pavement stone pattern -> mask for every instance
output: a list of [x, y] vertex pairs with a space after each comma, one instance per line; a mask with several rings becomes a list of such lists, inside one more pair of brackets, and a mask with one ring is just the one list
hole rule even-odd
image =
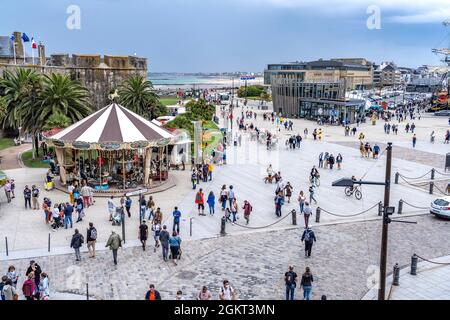
[[[304, 248], [300, 241], [300, 230], [272, 231], [230, 236], [186, 242], [182, 244], [183, 256], [178, 266], [163, 262], [159, 249], [156, 254], [149, 248], [144, 252], [139, 248], [128, 248], [119, 251], [118, 266], [114, 267], [111, 253], [107, 251], [99, 252], [97, 258], [90, 260], [84, 252], [82, 262], [75, 262], [75, 254], [37, 258], [38, 262], [50, 278], [51, 290], [62, 293], [85, 294], [85, 282], [89, 282], [89, 291], [95, 299], [143, 299], [149, 284], [154, 283], [164, 299], [174, 299], [177, 290], [182, 290], [187, 299], [194, 299], [202, 285], [207, 285], [213, 294], [214, 299], [218, 299], [219, 286], [225, 277], [238, 292], [238, 298], [243, 300], [262, 299], [284, 299], [284, 287], [283, 276], [289, 264], [293, 264], [300, 276], [306, 266], [310, 267], [314, 275], [313, 298], [318, 299], [325, 293], [329, 299], [361, 299], [368, 290], [366, 284], [371, 275], [366, 273], [368, 266], [378, 264], [381, 232], [381, 220], [316, 227], [315, 230], [318, 241], [313, 247], [312, 258], [304, 259]], [[450, 254], [450, 248], [445, 240], [450, 231], [450, 222], [429, 215], [406, 218], [402, 216], [402, 220], [417, 221], [418, 225], [390, 223], [388, 259], [388, 273], [396, 262], [405, 267], [410, 263], [411, 255], [415, 253], [430, 259]], [[8, 262], [2, 261], [0, 270], [6, 270], [8, 264], [14, 264], [21, 275], [25, 272], [30, 259], [22, 259]], [[297, 298], [301, 298], [301, 291], [296, 289]]]

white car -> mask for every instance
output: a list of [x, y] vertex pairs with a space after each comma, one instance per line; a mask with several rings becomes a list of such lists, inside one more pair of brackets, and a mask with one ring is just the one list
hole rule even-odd
[[450, 218], [450, 196], [445, 196], [447, 197], [441, 197], [431, 202], [430, 211], [430, 213], [438, 217], [445, 218]]

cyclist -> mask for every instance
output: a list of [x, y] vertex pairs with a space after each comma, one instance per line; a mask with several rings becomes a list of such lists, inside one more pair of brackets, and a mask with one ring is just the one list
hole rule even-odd
[[[351, 178], [352, 181], [355, 182], [357, 181], [355, 176], [353, 175]], [[353, 194], [354, 188], [353, 184], [350, 188], [350, 190]]]

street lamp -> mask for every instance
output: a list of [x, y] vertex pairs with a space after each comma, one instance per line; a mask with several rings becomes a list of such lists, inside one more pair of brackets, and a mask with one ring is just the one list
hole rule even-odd
[[357, 181], [350, 178], [342, 178], [332, 183], [332, 186], [341, 187], [353, 187], [355, 184], [360, 185], [380, 185], [385, 187], [384, 193], [382, 234], [381, 241], [380, 264], [380, 286], [378, 292], [378, 300], [385, 300], [386, 276], [387, 255], [388, 235], [388, 227], [390, 222], [398, 222], [415, 224], [416, 222], [392, 220], [388, 217], [395, 212], [395, 207], [389, 207], [391, 178], [392, 156], [392, 143], [389, 141], [387, 148], [386, 173], [384, 182], [363, 181], [361, 180]]

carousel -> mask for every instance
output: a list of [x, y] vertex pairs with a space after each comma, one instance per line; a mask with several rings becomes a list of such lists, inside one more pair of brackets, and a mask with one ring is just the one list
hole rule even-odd
[[141, 188], [150, 188], [156, 184], [160, 184], [168, 179], [169, 157], [169, 147], [174, 137], [169, 131], [156, 125], [115, 102], [65, 129], [47, 138], [47, 143], [55, 148], [57, 162], [60, 168], [60, 185], [65, 186], [72, 183], [80, 185], [84, 182], [96, 190], [107, 192], [129, 191]]

